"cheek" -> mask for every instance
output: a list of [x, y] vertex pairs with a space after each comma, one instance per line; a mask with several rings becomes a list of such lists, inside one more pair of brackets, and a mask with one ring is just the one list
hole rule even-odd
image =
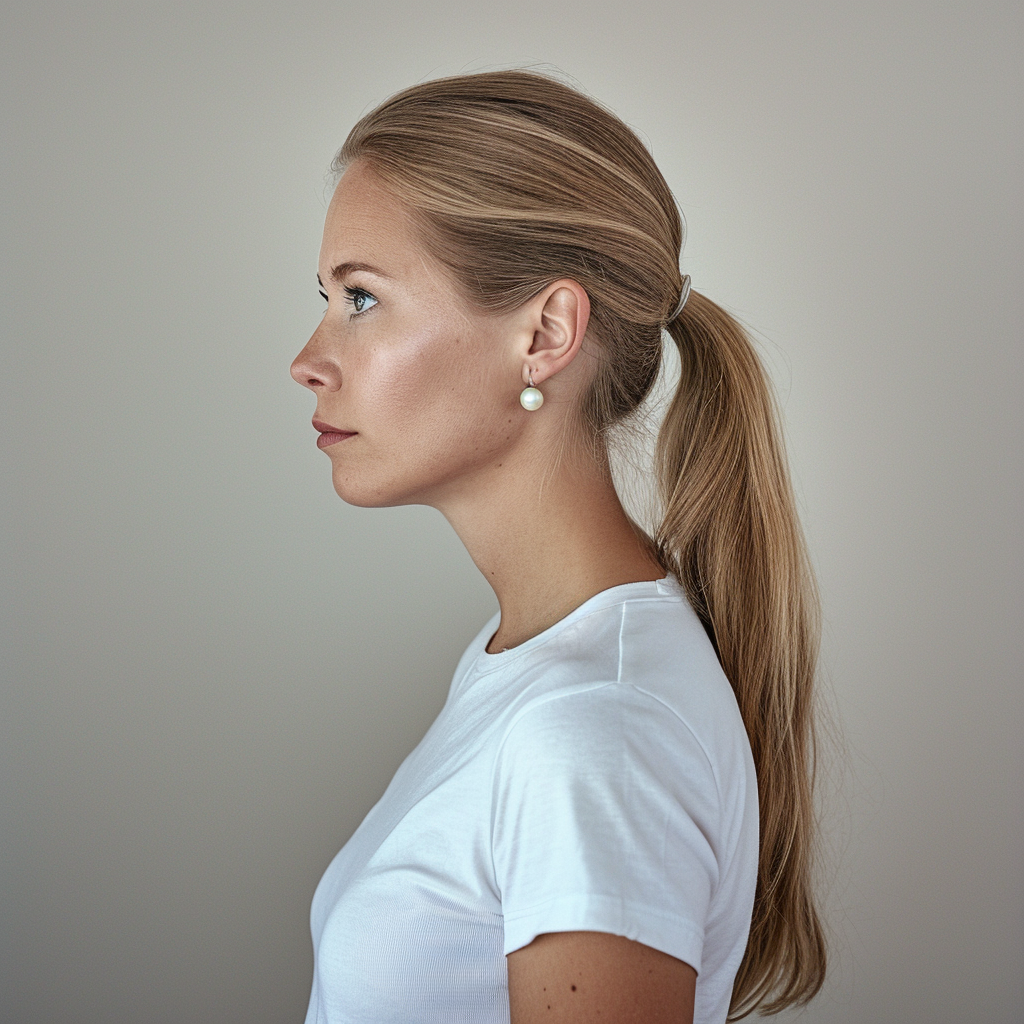
[[372, 354], [362, 378], [360, 403], [381, 439], [413, 429], [440, 406], [451, 389], [451, 371], [426, 344], [397, 349], [382, 349]]
[[515, 383], [493, 357], [488, 359], [487, 338], [472, 341], [445, 333], [420, 338], [400, 351], [388, 352], [364, 394], [383, 441], [385, 437], [401, 449], [397, 454], [440, 463], [476, 458], [494, 450], [510, 437], [514, 421], [514, 402], [519, 401]]

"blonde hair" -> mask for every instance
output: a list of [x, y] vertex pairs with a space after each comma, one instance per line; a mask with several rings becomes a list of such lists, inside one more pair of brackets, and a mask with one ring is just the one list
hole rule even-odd
[[[597, 444], [641, 405], [660, 372], [663, 330], [680, 294], [683, 225], [671, 191], [640, 139], [616, 116], [569, 86], [533, 71], [514, 70], [458, 76], [425, 82], [398, 93], [358, 121], [334, 162], [337, 174], [356, 159], [365, 161], [416, 220], [428, 252], [448, 269], [468, 299], [483, 311], [504, 312], [516, 308], [555, 280], [570, 277], [585, 287], [591, 302], [590, 328], [601, 358], [579, 410], [580, 426]], [[749, 942], [736, 978], [729, 1019], [807, 1002], [825, 979], [826, 950], [812, 889], [814, 730], [812, 698], [818, 636], [816, 591], [797, 518], [771, 389], [756, 353], [740, 325], [713, 301], [693, 290], [682, 312], [666, 326], [681, 357], [681, 377], [658, 436], [655, 463], [664, 516], [648, 542], [662, 566], [681, 581], [710, 638], [737, 698], [752, 748], [760, 799], [760, 846], [757, 885]]]

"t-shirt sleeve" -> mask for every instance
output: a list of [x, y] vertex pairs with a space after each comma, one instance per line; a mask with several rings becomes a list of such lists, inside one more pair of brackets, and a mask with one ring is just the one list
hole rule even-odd
[[504, 954], [529, 944], [538, 934], [574, 930], [600, 931], [625, 936], [684, 960], [699, 972], [707, 914], [719, 877], [718, 839], [722, 812], [713, 767], [698, 739], [675, 712], [653, 696], [629, 685], [610, 683], [547, 695], [520, 712], [507, 730], [496, 757], [493, 781], [492, 855], [504, 920]]

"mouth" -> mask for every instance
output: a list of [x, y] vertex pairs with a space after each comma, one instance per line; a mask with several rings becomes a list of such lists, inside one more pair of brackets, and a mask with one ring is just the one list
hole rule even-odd
[[317, 419], [313, 419], [312, 425], [319, 433], [317, 440], [317, 447], [321, 449], [331, 446], [355, 435], [357, 432], [338, 428]]

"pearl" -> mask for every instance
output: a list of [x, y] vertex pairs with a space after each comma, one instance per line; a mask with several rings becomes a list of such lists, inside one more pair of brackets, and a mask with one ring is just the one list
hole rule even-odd
[[520, 395], [520, 402], [523, 408], [529, 411], [534, 411], [540, 408], [544, 400], [543, 394], [536, 387], [528, 387], [523, 389]]

